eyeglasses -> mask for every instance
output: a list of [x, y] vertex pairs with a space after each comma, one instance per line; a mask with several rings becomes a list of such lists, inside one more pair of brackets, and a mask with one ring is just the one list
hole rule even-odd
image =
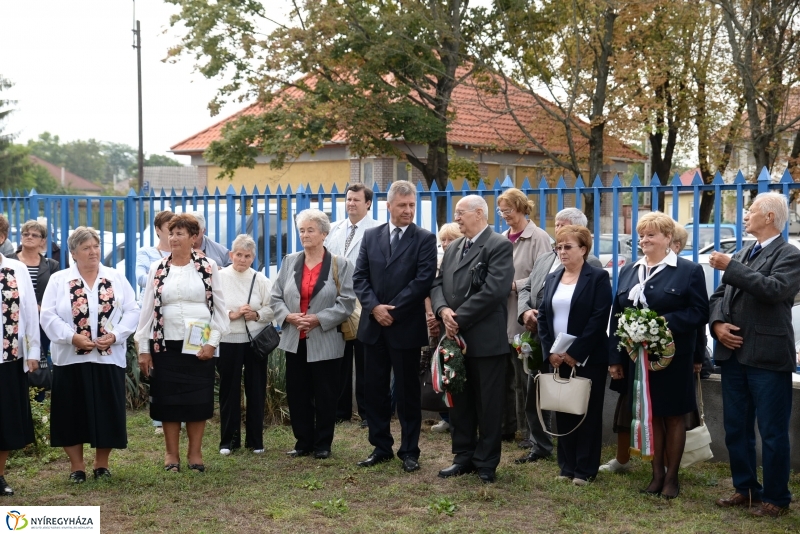
[[565, 245], [560, 245], [554, 248], [557, 252], [568, 251], [572, 250], [574, 248], [579, 248], [578, 246], [570, 244], [563, 244]]
[[469, 209], [465, 210], [456, 210], [453, 214], [454, 219], [457, 219], [461, 217], [466, 213], [468, 212], [477, 211], [474, 209]]
[[514, 211], [514, 209], [497, 209], [497, 213], [501, 215], [502, 216], [507, 216], [513, 213]]
[[23, 232], [22, 235], [23, 238], [31, 237], [34, 238], [40, 238], [43, 236], [40, 234], [29, 232]]

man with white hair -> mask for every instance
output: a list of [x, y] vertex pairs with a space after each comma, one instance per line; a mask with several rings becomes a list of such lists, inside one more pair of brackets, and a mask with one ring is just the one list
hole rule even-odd
[[206, 236], [206, 221], [204, 215], [198, 211], [193, 211], [188, 213], [192, 215], [197, 219], [200, 228], [200, 232], [197, 237], [194, 244], [194, 248], [203, 252], [208, 257], [214, 260], [220, 269], [232, 264], [230, 257], [229, 250], [224, 246], [212, 240]]
[[[710, 318], [711, 334], [717, 341], [713, 357], [721, 367], [724, 429], [735, 493], [731, 497], [717, 500], [719, 507], [749, 507], [751, 515], [774, 517], [787, 513], [792, 497], [788, 484], [790, 473], [790, 451], [789, 426], [792, 404], [792, 373], [797, 368], [791, 313], [794, 299], [800, 289], [800, 251], [785, 241], [781, 234], [788, 220], [787, 198], [779, 193], [763, 193], [758, 195], [744, 218], [746, 231], [758, 241], [731, 256], [714, 251], [708, 263], [723, 273], [720, 285], [710, 298]], [[762, 443], [763, 486], [758, 481], [755, 441], [756, 418]]]
[[446, 478], [476, 472], [484, 483], [494, 483], [496, 467], [500, 460], [508, 343], [505, 335], [508, 311], [507, 302], [514, 276], [513, 245], [509, 240], [492, 230], [487, 221], [488, 209], [486, 201], [478, 195], [469, 195], [461, 199], [456, 205], [454, 220], [464, 236], [450, 244], [444, 254], [439, 272], [431, 290], [432, 310], [443, 322], [448, 337], [452, 338], [458, 334], [464, 338], [467, 348], [465, 355], [466, 381], [464, 392], [452, 394], [453, 405], [451, 409], [453, 465], [439, 472], [439, 477]]

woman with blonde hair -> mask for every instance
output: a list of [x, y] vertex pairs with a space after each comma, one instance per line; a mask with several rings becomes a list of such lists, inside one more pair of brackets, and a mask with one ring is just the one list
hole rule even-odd
[[[633, 402], [634, 392], [633, 387], [634, 363], [625, 350], [619, 349], [620, 339], [616, 336], [619, 320], [617, 316], [627, 308], [647, 308], [656, 312], [665, 319], [674, 339], [675, 353], [669, 365], [661, 371], [648, 370], [649, 402], [652, 412], [653, 455], [652, 460], [652, 481], [642, 492], [673, 500], [679, 494], [678, 470], [685, 443], [686, 433], [684, 416], [696, 409], [693, 357], [698, 337], [697, 330], [708, 321], [709, 307], [703, 270], [701, 266], [683, 258], [679, 258], [671, 248], [675, 231], [675, 222], [662, 212], [651, 212], [640, 218], [636, 229], [644, 256], [635, 263], [625, 265], [619, 273], [618, 287], [612, 308], [609, 370], [613, 379], [625, 378]], [[644, 425], [648, 418], [642, 417]], [[633, 448], [634, 453], [642, 453]]]
[[523, 435], [524, 441], [520, 445], [525, 448], [530, 447], [529, 432], [525, 411], [527, 376], [515, 349], [512, 345], [515, 336], [525, 332], [525, 327], [518, 323], [518, 289], [524, 286], [533, 268], [535, 262], [539, 257], [552, 251], [548, 234], [529, 219], [534, 206], [532, 201], [519, 189], [511, 188], [503, 192], [497, 199], [497, 212], [510, 227], [502, 235], [511, 241], [513, 248], [514, 280], [508, 298], [507, 336], [509, 345], [509, 363], [506, 374], [505, 415], [503, 429], [503, 437], [508, 441], [514, 440], [517, 430]]

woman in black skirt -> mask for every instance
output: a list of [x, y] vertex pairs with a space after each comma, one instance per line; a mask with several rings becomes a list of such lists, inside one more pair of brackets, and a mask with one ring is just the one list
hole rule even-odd
[[187, 459], [190, 470], [201, 472], [205, 471], [201, 448], [206, 421], [213, 416], [215, 367], [214, 359], [221, 337], [228, 333], [229, 325], [216, 262], [193, 250], [193, 243], [200, 231], [197, 220], [192, 215], [183, 214], [170, 219], [169, 228], [170, 255], [151, 266], [142, 302], [142, 312], [136, 337], [139, 347], [139, 365], [143, 374], [151, 378], [151, 395], [150, 414], [152, 418], [163, 422], [166, 449], [165, 470], [177, 472], [180, 468], [179, 439], [181, 422], [185, 422], [189, 441]]
[[135, 330], [140, 315], [133, 288], [121, 272], [101, 265], [100, 239], [95, 229], [79, 226], [69, 237], [68, 246], [74, 265], [52, 275], [43, 296], [41, 314], [42, 328], [51, 341], [51, 354], [53, 362], [53, 377], [50, 426], [52, 447], [63, 447], [70, 460], [71, 468], [70, 481], [80, 484], [86, 480], [84, 443], [96, 449], [93, 471], [94, 479], [110, 478], [109, 457], [112, 449], [127, 448], [125, 378], [127, 339]]
[[35, 441], [26, 373], [37, 369], [40, 356], [40, 345], [37, 306], [33, 286], [26, 266], [20, 262], [0, 255], [0, 320], [2, 324], [2, 350], [0, 356], [0, 496], [11, 496], [15, 493], [5, 480], [5, 465], [10, 451], [22, 448]]

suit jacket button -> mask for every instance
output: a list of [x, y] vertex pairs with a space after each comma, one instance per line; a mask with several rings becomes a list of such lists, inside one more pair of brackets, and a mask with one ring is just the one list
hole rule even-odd
[[650, 285], [650, 289], [653, 289], [653, 285]]
[[451, 294], [451, 298], [455, 299], [453, 298], [455, 298], [455, 295], [453, 294]]

